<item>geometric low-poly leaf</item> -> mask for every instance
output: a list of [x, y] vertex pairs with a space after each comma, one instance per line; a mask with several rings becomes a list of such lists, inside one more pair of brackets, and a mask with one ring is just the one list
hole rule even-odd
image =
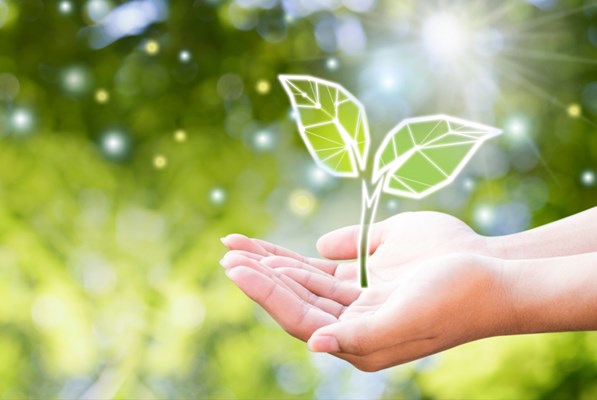
[[420, 199], [451, 183], [484, 141], [500, 134], [500, 129], [444, 115], [430, 116], [406, 119], [389, 132], [376, 154], [375, 159], [374, 182], [386, 175], [383, 188], [384, 192], [399, 196]]
[[319, 166], [333, 175], [341, 177], [357, 177], [360, 170], [365, 170], [370, 140], [368, 123], [364, 107], [353, 95], [340, 85], [314, 77], [302, 75], [280, 75], [279, 79], [290, 99], [297, 124], [300, 134], [310, 153]]

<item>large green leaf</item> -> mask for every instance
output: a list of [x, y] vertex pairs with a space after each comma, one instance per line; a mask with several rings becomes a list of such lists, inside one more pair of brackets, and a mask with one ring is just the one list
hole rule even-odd
[[365, 170], [369, 143], [369, 132], [366, 114], [363, 106], [352, 94], [338, 84], [309, 76], [297, 75], [280, 75], [279, 78], [290, 99], [300, 134], [314, 159], [324, 169], [335, 176], [348, 177], [357, 177], [360, 170]]
[[389, 132], [376, 154], [375, 161], [374, 182], [386, 175], [383, 188], [384, 192], [400, 196], [420, 199], [449, 184], [457, 176], [484, 141], [501, 133], [499, 129], [468, 121], [443, 115], [406, 119]]

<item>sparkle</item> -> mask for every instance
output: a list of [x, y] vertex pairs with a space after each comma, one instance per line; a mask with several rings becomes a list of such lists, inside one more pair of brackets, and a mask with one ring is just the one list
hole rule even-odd
[[581, 116], [582, 112], [581, 106], [580, 105], [576, 103], [572, 103], [567, 107], [567, 111], [568, 115], [572, 118], [577, 118]]
[[181, 129], [175, 131], [174, 136], [175, 141], [181, 143], [187, 140], [187, 135], [185, 131]]
[[117, 157], [121, 156], [125, 154], [127, 145], [126, 140], [123, 134], [116, 131], [112, 131], [105, 134], [104, 135], [101, 140], [101, 145], [104, 150], [108, 155]]
[[73, 93], [78, 93], [82, 92], [86, 90], [88, 86], [87, 77], [88, 79], [88, 74], [82, 67], [74, 66], [69, 68], [63, 73], [62, 77], [62, 81], [65, 89]]
[[157, 154], [153, 159], [153, 164], [156, 169], [162, 169], [166, 167], [167, 165], [167, 158], [164, 156], [160, 154]]
[[581, 173], [581, 180], [582, 184], [588, 187], [591, 187], [595, 185], [596, 181], [596, 179], [595, 172], [591, 170], [586, 170]]
[[391, 212], [395, 212], [397, 211], [399, 207], [399, 203], [398, 201], [394, 199], [390, 199], [386, 204], [386, 206], [387, 210]]
[[107, 103], [109, 100], [109, 94], [107, 90], [103, 89], [98, 89], [95, 93], [95, 99], [98, 103], [103, 104]]
[[257, 132], [254, 137], [254, 144], [257, 149], [262, 150], [271, 150], [273, 147], [273, 140], [271, 132], [270, 132], [266, 130], [262, 130]]
[[337, 70], [339, 66], [339, 62], [338, 61], [335, 57], [332, 57], [327, 59], [326, 64], [327, 69], [332, 71]]
[[482, 226], [488, 226], [493, 222], [494, 218], [494, 214], [493, 209], [488, 206], [484, 205], [476, 208], [474, 212], [474, 218], [477, 223]]
[[424, 24], [422, 30], [422, 38], [424, 46], [431, 57], [440, 61], [457, 60], [459, 56], [465, 52], [468, 38], [466, 31], [461, 20], [451, 14], [441, 13], [430, 17]]
[[289, 201], [290, 210], [295, 214], [299, 216], [307, 216], [311, 214], [314, 210], [316, 205], [316, 200], [314, 196], [309, 192], [305, 190], [295, 190], [290, 194]]
[[471, 178], [465, 178], [463, 182], [463, 187], [468, 191], [470, 191], [474, 189], [475, 185], [475, 181]]
[[31, 114], [28, 110], [22, 109], [18, 109], [12, 114], [11, 121], [14, 128], [18, 131], [25, 131], [31, 128], [33, 123], [33, 119]]
[[226, 194], [225, 190], [219, 187], [214, 187], [209, 194], [210, 200], [213, 204], [221, 204], [225, 202], [227, 197]]
[[266, 80], [264, 79], [260, 79], [256, 84], [255, 88], [258, 93], [264, 95], [270, 92], [271, 87], [270, 83]]
[[179, 53], [179, 60], [184, 63], [185, 63], [190, 61], [192, 57], [190, 51], [186, 50], [181, 50]]
[[160, 48], [159, 44], [157, 41], [153, 40], [149, 40], [145, 43], [144, 48], [145, 52], [150, 55], [155, 55], [159, 52]]
[[73, 8], [72, 3], [69, 1], [65, 0], [59, 2], [58, 7], [59, 12], [63, 14], [69, 14], [72, 12]]

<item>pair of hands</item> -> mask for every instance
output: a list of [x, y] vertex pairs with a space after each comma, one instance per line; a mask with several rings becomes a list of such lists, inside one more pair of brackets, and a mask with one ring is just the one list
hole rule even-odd
[[[374, 371], [413, 360], [466, 342], [507, 332], [512, 308], [504, 294], [502, 261], [493, 257], [489, 239], [479, 235], [457, 218], [432, 211], [401, 214], [372, 226], [369, 266], [371, 286], [363, 290], [358, 285], [358, 263], [349, 261], [339, 262], [304, 257], [294, 252], [267, 242], [234, 234], [221, 239], [230, 250], [221, 261], [229, 277], [239, 288], [260, 305], [291, 335], [306, 342], [312, 351], [330, 353], [349, 362], [363, 371]], [[342, 228], [323, 236], [316, 245], [322, 256], [334, 260], [353, 260], [357, 255], [358, 227]]]

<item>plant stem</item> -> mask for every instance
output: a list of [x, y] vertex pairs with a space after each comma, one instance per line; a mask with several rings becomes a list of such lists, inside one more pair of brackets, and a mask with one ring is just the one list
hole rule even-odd
[[375, 184], [369, 184], [367, 180], [363, 179], [362, 182], [362, 205], [359, 241], [358, 255], [360, 267], [360, 283], [362, 288], [368, 287], [368, 277], [367, 264], [369, 252], [369, 243], [371, 226], [374, 220], [378, 204], [380, 198], [381, 188], [383, 180], [380, 181]]

